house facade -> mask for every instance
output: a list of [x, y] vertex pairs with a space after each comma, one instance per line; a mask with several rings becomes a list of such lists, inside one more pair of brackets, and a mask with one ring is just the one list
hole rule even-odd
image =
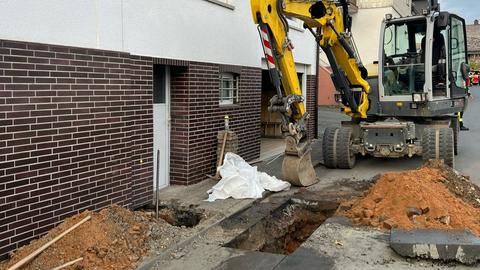
[[480, 63], [480, 25], [478, 20], [474, 20], [474, 24], [466, 25], [467, 43], [468, 49], [468, 61], [472, 64], [473, 68], [477, 68], [478, 70], [478, 66]]
[[[224, 115], [230, 115], [230, 128], [237, 133], [239, 140], [239, 154], [247, 160], [257, 159], [260, 155], [262, 96], [265, 91], [270, 91], [264, 69], [263, 54], [257, 30], [251, 19], [249, 1], [231, 0], [199, 0], [143, 1], [121, 0], [48, 1], [23, 0], [0, 2], [0, 14], [3, 19], [0, 30], [0, 255], [3, 259], [7, 253], [43, 234], [67, 217], [86, 209], [97, 210], [115, 203], [134, 209], [151, 202], [153, 190], [170, 185], [188, 185], [200, 182], [215, 170], [217, 132], [223, 128]], [[309, 125], [310, 138], [316, 137], [316, 46], [313, 38], [292, 20], [291, 38], [295, 46], [295, 59], [311, 118]], [[161, 185], [154, 186], [157, 171]]]

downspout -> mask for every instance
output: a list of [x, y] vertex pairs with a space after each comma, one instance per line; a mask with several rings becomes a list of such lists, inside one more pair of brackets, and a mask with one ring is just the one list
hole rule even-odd
[[[318, 101], [319, 81], [319, 77], [320, 73], [319, 69], [320, 59], [319, 60], [320, 52], [320, 46], [317, 41], [316, 44], [316, 61], [315, 87], [314, 100], [315, 104], [314, 111], [314, 117], [315, 121], [314, 126], [314, 138], [318, 139]], [[320, 29], [317, 29], [317, 36], [320, 32]]]

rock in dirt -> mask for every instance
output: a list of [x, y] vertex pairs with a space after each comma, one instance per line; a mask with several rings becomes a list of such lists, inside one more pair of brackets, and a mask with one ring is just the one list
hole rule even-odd
[[443, 216], [439, 217], [439, 221], [443, 224], [448, 225], [450, 224], [450, 216], [446, 215], [447, 216]]
[[398, 227], [397, 222], [393, 219], [390, 219], [383, 221], [383, 228], [388, 229], [392, 229]]
[[185, 257], [185, 253], [183, 252], [175, 252], [171, 254], [172, 258], [177, 259], [179, 259], [183, 257], [184, 255]]
[[408, 207], [406, 212], [408, 217], [417, 216], [421, 215], [424, 212], [420, 209], [415, 207]]

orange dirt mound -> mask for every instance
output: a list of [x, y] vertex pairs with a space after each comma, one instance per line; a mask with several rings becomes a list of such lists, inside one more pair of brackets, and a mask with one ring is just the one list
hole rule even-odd
[[115, 205], [97, 213], [87, 211], [69, 218], [40, 239], [33, 241], [28, 245], [17, 250], [9, 261], [4, 264], [0, 264], [0, 269], [7, 268], [28, 255], [38, 248], [86, 217], [91, 214], [91, 219], [66, 235], [44, 251], [21, 269], [50, 269], [83, 256], [83, 260], [66, 269], [133, 269], [138, 261], [147, 251], [147, 236], [148, 226], [130, 211]]
[[[378, 181], [361, 197], [342, 204], [337, 214], [351, 218], [355, 224], [371, 225], [376, 227], [388, 229], [397, 227], [405, 229], [424, 228], [449, 229], [468, 229], [480, 237], [480, 209], [475, 207], [475, 202], [479, 202], [480, 195], [478, 187], [474, 185], [467, 179], [442, 165], [430, 164], [417, 170], [403, 172], [387, 173], [379, 177]], [[456, 190], [468, 190], [462, 193]]]

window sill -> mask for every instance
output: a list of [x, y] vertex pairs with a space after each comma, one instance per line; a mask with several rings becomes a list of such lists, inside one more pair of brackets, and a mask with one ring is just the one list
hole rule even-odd
[[234, 103], [236, 104], [219, 104], [219, 108], [222, 109], [236, 108], [240, 107], [240, 104], [238, 103]]
[[230, 4], [225, 3], [219, 0], [204, 0], [206, 1], [223, 7], [228, 9], [233, 10], [235, 9], [235, 6]]

